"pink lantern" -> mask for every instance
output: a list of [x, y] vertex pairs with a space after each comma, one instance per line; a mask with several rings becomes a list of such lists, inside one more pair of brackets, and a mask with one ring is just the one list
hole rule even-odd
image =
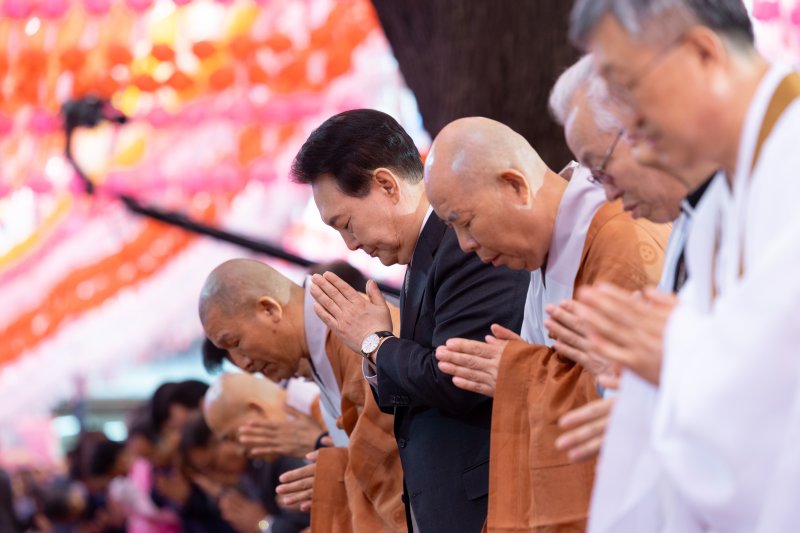
[[780, 18], [780, 2], [773, 0], [755, 0], [753, 3], [753, 16], [758, 20], [768, 22]]
[[43, 18], [50, 19], [58, 19], [62, 18], [69, 8], [71, 4], [66, 0], [40, 0], [38, 12]]
[[105, 15], [109, 11], [110, 7], [110, 0], [83, 0], [84, 8], [89, 15]]
[[29, 127], [37, 136], [43, 136], [57, 131], [61, 125], [61, 121], [57, 115], [52, 115], [41, 109], [34, 110], [29, 123]]
[[208, 188], [212, 190], [232, 190], [236, 187], [240, 180], [240, 176], [241, 172], [236, 165], [229, 163], [221, 163], [213, 168], [208, 179]]
[[263, 156], [250, 163], [249, 172], [249, 179], [265, 184], [268, 184], [272, 182], [278, 177], [274, 167], [274, 161], [267, 157]]
[[128, 7], [138, 13], [141, 13], [151, 8], [154, 0], [124, 0]]
[[9, 134], [13, 129], [14, 122], [12, 118], [2, 114], [0, 114], [0, 137]]
[[0, 198], [4, 197], [10, 194], [13, 190], [11, 186], [4, 182], [0, 181]]
[[161, 107], [155, 107], [149, 111], [145, 117], [145, 120], [156, 129], [160, 129], [165, 127], [169, 125], [172, 119], [171, 115]]
[[800, 4], [798, 4], [792, 11], [790, 16], [790, 20], [793, 25], [800, 27]]
[[47, 180], [45, 176], [41, 174], [35, 174], [27, 180], [26, 184], [34, 193], [41, 194], [48, 193], [52, 191], [53, 187], [51, 182]]
[[188, 4], [193, 0], [173, 0], [174, 3], [179, 6], [183, 6]]
[[3, 9], [3, 14], [8, 17], [18, 19], [24, 19], [30, 17], [36, 4], [33, 0], [4, 0], [2, 7]]

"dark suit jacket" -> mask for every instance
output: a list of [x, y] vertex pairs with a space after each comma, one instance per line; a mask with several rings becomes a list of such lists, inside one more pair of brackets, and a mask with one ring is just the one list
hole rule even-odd
[[463, 533], [480, 532], [487, 516], [488, 470], [492, 401], [488, 397], [464, 391], [454, 386], [451, 377], [438, 369], [434, 350], [451, 338], [458, 337], [483, 340], [492, 323], [498, 323], [516, 331], [520, 330], [530, 274], [483, 264], [474, 253], [465, 254], [460, 249], [454, 232], [432, 213], [419, 237], [401, 300], [401, 337], [387, 339], [380, 348], [377, 359], [377, 400], [382, 409], [395, 415], [394, 429], [403, 468], [407, 495], [422, 533], [456, 532]]

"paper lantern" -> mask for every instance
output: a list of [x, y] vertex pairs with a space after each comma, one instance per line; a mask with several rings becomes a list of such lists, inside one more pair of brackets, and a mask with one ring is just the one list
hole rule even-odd
[[0, 136], [4, 136], [8, 134], [13, 130], [14, 122], [12, 118], [2, 114], [0, 114]]
[[158, 60], [164, 62], [170, 62], [174, 61], [175, 57], [175, 53], [173, 49], [169, 46], [165, 44], [157, 44], [152, 47], [151, 51], [151, 55]]
[[68, 0], [40, 0], [38, 12], [43, 18], [50, 19], [58, 19], [62, 18], [69, 8], [70, 5]]
[[64, 70], [74, 72], [80, 70], [83, 66], [85, 64], [86, 56], [85, 52], [77, 48], [68, 48], [61, 53], [60, 58], [60, 62]]
[[110, 66], [121, 65], [128, 65], [133, 61], [133, 56], [127, 47], [119, 44], [112, 44], [107, 48], [106, 56]]
[[214, 91], [221, 91], [226, 89], [232, 85], [235, 79], [234, 69], [229, 66], [223, 66], [212, 73], [209, 79], [209, 84]]
[[149, 74], [141, 74], [136, 76], [132, 80], [132, 84], [134, 85], [144, 92], [154, 92], [160, 88], [160, 84]]
[[194, 85], [194, 81], [187, 75], [181, 71], [175, 70], [165, 83], [168, 86], [179, 92], [185, 91], [189, 89]]
[[2, 7], [3, 14], [8, 17], [18, 19], [25, 19], [31, 16], [35, 5], [33, 1], [29, 0], [4, 0]]
[[104, 15], [109, 12], [110, 6], [110, 0], [83, 0], [84, 7], [85, 11], [91, 15]]
[[192, 50], [196, 57], [202, 60], [211, 57], [215, 53], [216, 49], [215, 45], [209, 41], [200, 41], [192, 45]]
[[142, 13], [152, 7], [153, 0], [124, 0], [128, 7], [138, 13]]
[[759, 20], [767, 22], [780, 18], [781, 7], [779, 1], [769, 0], [755, 0], [753, 3], [753, 17]]
[[256, 52], [257, 48], [251, 39], [245, 36], [234, 37], [230, 44], [231, 53], [236, 59], [245, 60], [251, 57]]

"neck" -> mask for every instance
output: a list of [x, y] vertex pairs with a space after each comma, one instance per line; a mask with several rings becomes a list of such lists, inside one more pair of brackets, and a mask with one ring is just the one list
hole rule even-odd
[[291, 306], [293, 331], [294, 336], [297, 340], [301, 358], [310, 359], [310, 351], [305, 332], [305, 296], [306, 292], [303, 287], [298, 286], [291, 289], [298, 292], [296, 298], [298, 304]]
[[[545, 215], [548, 226], [543, 234], [547, 241], [547, 245], [546, 249], [549, 250], [549, 248], [559, 207], [568, 183], [564, 178], [548, 169], [545, 174], [542, 186], [536, 194], [537, 209], [541, 210]], [[541, 246], [541, 243], [531, 243], [535, 246]]]
[[399, 264], [409, 264], [424, 223], [426, 214], [430, 205], [424, 190], [420, 185], [421, 192], [413, 205], [413, 209], [409, 210], [408, 214], [403, 216], [407, 219], [401, 222], [400, 228], [407, 228], [407, 230], [404, 241], [410, 244], [407, 248], [406, 253], [407, 257], [400, 257]]
[[747, 115], [758, 87], [770, 68], [769, 62], [756, 53], [754, 58], [740, 59], [734, 67], [736, 71], [731, 83], [735, 88], [726, 106], [727, 110], [724, 115], [730, 119], [721, 124], [720, 146], [724, 147], [718, 159], [725, 172], [728, 183], [732, 189], [736, 174], [742, 133]]

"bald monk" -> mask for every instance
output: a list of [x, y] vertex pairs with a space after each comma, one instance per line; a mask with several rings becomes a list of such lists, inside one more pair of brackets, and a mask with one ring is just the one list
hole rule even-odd
[[493, 397], [488, 531], [584, 531], [594, 473], [594, 461], [574, 465], [554, 444], [559, 433], [557, 421], [562, 414], [598, 398], [593, 376], [581, 366], [558, 355], [544, 325], [545, 308], [571, 297], [575, 287], [606, 279], [635, 290], [658, 280], [669, 228], [644, 221], [634, 221], [618, 202], [606, 203], [603, 190], [589, 181], [589, 169], [575, 167], [569, 182], [550, 170], [523, 137], [498, 122], [483, 118], [464, 118], [451, 123], [437, 136], [425, 164], [426, 192], [438, 216], [453, 226], [463, 250], [476, 252], [484, 262], [532, 271], [523, 332], [525, 340], [496, 324], [486, 342], [452, 338], [436, 351], [441, 371], [454, 375], [454, 385]]
[[[311, 497], [312, 528], [315, 532], [392, 532], [405, 530], [405, 516], [402, 501], [402, 477], [399, 456], [392, 432], [392, 418], [380, 412], [361, 373], [361, 357], [347, 348], [324, 326], [311, 307], [313, 300], [304, 289], [267, 265], [250, 259], [235, 259], [221, 264], [210, 273], [201, 291], [199, 306], [200, 318], [207, 336], [214, 345], [227, 352], [232, 362], [250, 372], [261, 372], [274, 381], [286, 379], [298, 373], [303, 361], [310, 363], [315, 381], [320, 385], [322, 406], [336, 447], [321, 449], [315, 464], [283, 475], [279, 489], [286, 503]], [[240, 439], [246, 446], [252, 442], [252, 425], [246, 425], [240, 431]]]

